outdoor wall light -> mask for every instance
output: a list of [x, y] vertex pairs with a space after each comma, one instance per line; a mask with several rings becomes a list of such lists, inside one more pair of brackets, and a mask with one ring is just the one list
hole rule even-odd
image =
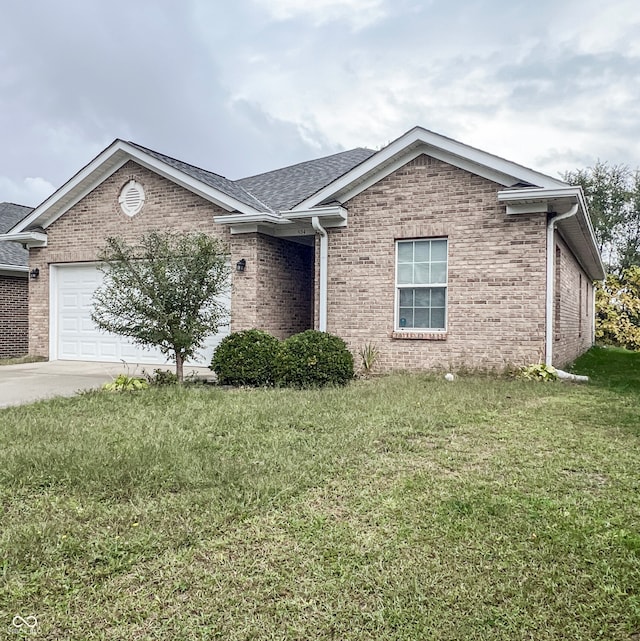
[[246, 260], [244, 259], [240, 259], [236, 264], [236, 271], [239, 272], [244, 272], [246, 267]]
[[39, 268], [35, 268], [30, 271], [30, 278], [35, 280], [36, 279], [39, 277]]

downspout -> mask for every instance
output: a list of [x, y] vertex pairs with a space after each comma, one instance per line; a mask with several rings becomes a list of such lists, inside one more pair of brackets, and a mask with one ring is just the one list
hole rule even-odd
[[571, 217], [577, 214], [580, 205], [577, 202], [569, 211], [551, 218], [547, 224], [547, 246], [546, 279], [546, 321], [545, 344], [545, 364], [552, 367], [553, 353], [553, 332], [554, 288], [555, 280], [554, 275], [555, 257], [554, 228], [556, 223], [560, 221]]
[[328, 235], [325, 229], [321, 226], [319, 217], [313, 216], [311, 221], [313, 229], [320, 237], [320, 263], [319, 276], [320, 280], [319, 285], [319, 331], [326, 332], [327, 326], [327, 292], [328, 270]]

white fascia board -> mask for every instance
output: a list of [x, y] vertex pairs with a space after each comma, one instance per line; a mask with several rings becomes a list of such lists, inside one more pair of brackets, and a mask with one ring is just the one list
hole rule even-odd
[[264, 223], [280, 225], [290, 223], [279, 215], [266, 212], [261, 213], [249, 214], [234, 214], [214, 216], [214, 222], [221, 224], [237, 225], [238, 224], [257, 224]]
[[[46, 226], [41, 224], [42, 220], [49, 225], [65, 211], [95, 187], [95, 181], [91, 181], [90, 188], [82, 189], [86, 182], [96, 173], [99, 168], [105, 164], [109, 166], [107, 176], [101, 175], [101, 181], [113, 173], [127, 161], [125, 159], [115, 163], [116, 167], [112, 169], [113, 161], [121, 150], [123, 141], [116, 140], [93, 160], [77, 173], [67, 182], [33, 210], [30, 215], [21, 221], [11, 229], [8, 233], [21, 232], [33, 225]], [[63, 212], [53, 216], [49, 222], [47, 214], [59, 204], [64, 204]], [[82, 194], [79, 198], [77, 193], [80, 189]], [[107, 162], [112, 159], [112, 164]]]
[[236, 235], [250, 233], [256, 233], [261, 231], [261, 227], [257, 224], [231, 224], [229, 227], [229, 231], [231, 235]]
[[547, 202], [551, 200], [566, 199], [571, 199], [573, 203], [579, 202], [582, 195], [581, 188], [573, 186], [558, 188], [533, 188], [509, 189], [498, 192], [498, 202], [510, 204], [514, 204], [526, 202]]
[[116, 140], [34, 210], [29, 216], [12, 228], [10, 232], [21, 232], [33, 225], [39, 225], [45, 228], [51, 224], [126, 163], [131, 160], [218, 205], [230, 211], [256, 212], [256, 210], [228, 195], [168, 165], [139, 149], [121, 140]]
[[15, 265], [7, 264], [0, 264], [0, 275], [17, 275], [15, 274], [22, 275], [28, 273], [29, 269], [28, 266]]
[[331, 206], [319, 207], [308, 209], [294, 208], [293, 210], [281, 212], [281, 214], [284, 218], [292, 220], [295, 219], [303, 219], [316, 217], [320, 218], [331, 217], [342, 217], [346, 219], [347, 215], [347, 210], [343, 207], [339, 205], [333, 205]]
[[317, 218], [321, 220], [324, 227], [342, 227], [346, 226], [348, 217], [348, 212], [343, 206], [335, 206], [321, 207], [303, 210], [301, 209], [295, 209], [290, 211], [282, 212], [282, 217], [290, 221], [307, 222], [311, 223], [313, 218]]
[[47, 236], [45, 233], [37, 232], [32, 232], [10, 233], [0, 234], [0, 241], [8, 241], [21, 243], [29, 247], [47, 247]]
[[295, 209], [303, 209], [312, 207], [339, 193], [344, 192], [343, 201], [353, 196], [398, 168], [423, 153], [443, 161], [507, 186], [516, 182], [525, 182], [547, 188], [555, 187], [562, 188], [566, 183], [517, 164], [424, 129], [420, 127], [416, 127], [397, 139], [349, 172], [298, 205]]
[[539, 201], [531, 203], [526, 203], [514, 204], [508, 203], [506, 207], [506, 213], [509, 215], [520, 215], [538, 213], [548, 213], [548, 205], [547, 201]]

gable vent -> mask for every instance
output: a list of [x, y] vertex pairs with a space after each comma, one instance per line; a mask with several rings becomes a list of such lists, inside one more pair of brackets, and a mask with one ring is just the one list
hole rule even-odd
[[144, 190], [141, 184], [131, 179], [123, 188], [120, 194], [119, 201], [122, 212], [129, 216], [133, 216], [141, 210], [144, 204], [145, 198]]

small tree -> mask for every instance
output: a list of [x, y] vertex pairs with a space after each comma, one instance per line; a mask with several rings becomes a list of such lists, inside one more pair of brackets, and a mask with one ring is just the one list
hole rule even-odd
[[221, 241], [201, 233], [174, 233], [152, 232], [142, 237], [138, 245], [130, 245], [120, 238], [109, 237], [99, 259], [105, 264], [101, 269], [105, 275], [103, 283], [94, 294], [92, 320], [102, 330], [129, 337], [135, 343], [149, 347], [158, 347], [163, 354], [172, 355], [175, 360], [178, 380], [183, 382], [183, 366], [186, 359], [193, 356], [208, 335], [215, 333], [227, 320], [226, 308], [218, 299], [226, 290], [229, 278], [228, 255]]
[[640, 350], [640, 267], [636, 266], [624, 270], [620, 276], [613, 274], [608, 274], [606, 280], [598, 285], [596, 293], [596, 312], [597, 316], [596, 331], [596, 337], [599, 342], [606, 344], [624, 347], [633, 350]]

